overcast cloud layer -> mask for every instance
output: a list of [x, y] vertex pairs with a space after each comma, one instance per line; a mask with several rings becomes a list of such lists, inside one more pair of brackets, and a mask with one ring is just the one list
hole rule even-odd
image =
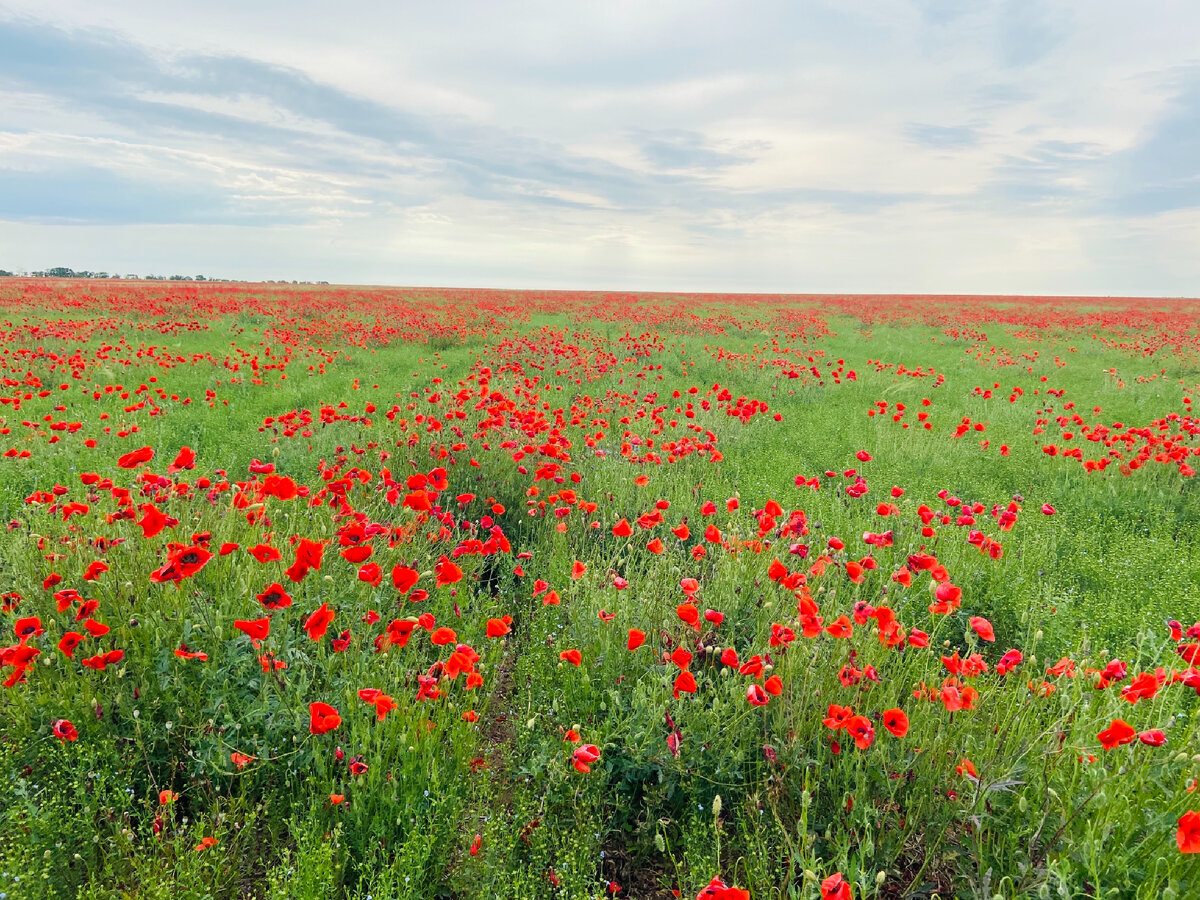
[[211, 0], [165, 5], [137, 0], [0, 0], [0, 268], [31, 270], [57, 265], [125, 272], [402, 284], [712, 291], [1018, 293], [1200, 295], [1200, 6], [1190, 3], [898, 0], [548, 3]]

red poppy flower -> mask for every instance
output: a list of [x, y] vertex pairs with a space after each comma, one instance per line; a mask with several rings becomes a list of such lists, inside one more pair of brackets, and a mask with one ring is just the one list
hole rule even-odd
[[335, 616], [335, 612], [328, 607], [328, 603], [324, 603], [311, 613], [305, 621], [303, 627], [313, 641], [319, 641], [326, 633]]
[[261, 605], [265, 608], [270, 610], [285, 608], [292, 604], [292, 598], [279, 583], [270, 583], [264, 590], [264, 591], [256, 596]]
[[581, 665], [582, 657], [581, 652], [577, 649], [573, 648], [560, 653], [560, 659], [564, 660], [577, 667]]
[[601, 755], [601, 751], [593, 744], [583, 744], [575, 749], [572, 755], [572, 763], [575, 769], [582, 773], [586, 773], [590, 772], [590, 764], [598, 761]]
[[820, 886], [821, 894], [821, 900], [852, 900], [852, 895], [849, 883], [845, 881], [841, 873], [837, 872], [822, 881]]
[[714, 877], [706, 887], [702, 889], [695, 900], [750, 900], [750, 895], [748, 891], [728, 886], [718, 877]]
[[324, 702], [312, 702], [310, 706], [310, 730], [312, 734], [321, 735], [327, 733], [339, 727], [341, 720], [336, 708]]
[[1200, 812], [1192, 811], [1187, 811], [1178, 819], [1177, 844], [1180, 852], [1185, 854], [1200, 853]]
[[255, 757], [234, 751], [230, 755], [231, 762], [240, 770], [242, 769], [251, 762], [255, 760]]
[[1122, 719], [1114, 719], [1109, 727], [1098, 733], [1097, 737], [1106, 751], [1121, 745], [1130, 743], [1136, 738], [1136, 731]]
[[846, 730], [853, 738], [857, 747], [862, 750], [868, 749], [873, 743], [875, 736], [875, 731], [870, 721], [866, 716], [856, 715], [849, 719], [845, 725]]
[[149, 447], [144, 447], [121, 455], [118, 460], [118, 466], [125, 469], [134, 468], [143, 463], [151, 460], [154, 456], [154, 450]]
[[159, 569], [149, 575], [149, 580], [156, 583], [179, 582], [196, 574], [208, 563], [213, 556], [208, 550], [200, 546], [178, 547], [168, 554], [167, 562]]
[[58, 648], [63, 655], [69, 658], [73, 658], [74, 651], [80, 642], [86, 639], [83, 634], [73, 631], [66, 631], [58, 643]]
[[394, 588], [402, 594], [407, 594], [410, 589], [416, 584], [421, 574], [416, 570], [403, 565], [396, 565], [392, 571], [392, 577]]
[[295, 547], [295, 559], [292, 565], [284, 573], [294, 582], [298, 582], [304, 579], [310, 570], [320, 571], [322, 562], [324, 547], [323, 543], [300, 537]]
[[91, 668], [98, 671], [102, 671], [106, 669], [108, 665], [114, 665], [122, 661], [124, 657], [124, 651], [119, 649], [114, 649], [102, 654], [98, 654], [94, 656], [82, 660], [81, 663], [84, 667]]
[[234, 628], [243, 632], [254, 642], [262, 641], [269, 635], [270, 625], [270, 621], [269, 617], [264, 617], [256, 620], [236, 620], [232, 623]]
[[173, 474], [182, 470], [190, 470], [194, 468], [195, 464], [195, 453], [189, 446], [182, 446], [173, 463], [168, 466], [168, 473]]
[[883, 714], [883, 723], [885, 728], [896, 737], [902, 738], [908, 733], [909, 727], [909, 720], [905, 712], [898, 708], [893, 708], [885, 711]]
[[983, 641], [995, 642], [995, 634], [992, 625], [987, 619], [977, 616], [972, 616], [969, 620], [970, 625]]
[[79, 738], [77, 731], [73, 724], [67, 719], [59, 719], [53, 723], [52, 729], [54, 736], [63, 742], [75, 741]]
[[[510, 633], [511, 629], [509, 623], [511, 620], [508, 616], [503, 619], [493, 618], [488, 620], [486, 631], [488, 638], [498, 638]], [[509, 618], [509, 621], [504, 620]]]
[[431, 642], [436, 645], [447, 645], [457, 642], [457, 636], [455, 631], [447, 627], [439, 627], [431, 633], [430, 638]]
[[679, 699], [681, 693], [695, 693], [697, 690], [697, 684], [694, 677], [690, 671], [681, 671], [674, 681], [673, 694], [676, 699]]
[[463, 573], [461, 569], [446, 556], [443, 554], [434, 567], [435, 576], [435, 586], [441, 587], [456, 583], [462, 579]]

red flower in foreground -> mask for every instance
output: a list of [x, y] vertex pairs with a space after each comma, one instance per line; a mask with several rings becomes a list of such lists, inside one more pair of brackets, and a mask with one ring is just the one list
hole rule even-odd
[[66, 719], [61, 719], [54, 722], [53, 729], [54, 736], [63, 742], [74, 741], [78, 740], [78, 734], [76, 729], [72, 723]]
[[209, 551], [199, 546], [178, 547], [169, 553], [166, 564], [149, 575], [150, 581], [158, 583], [179, 582], [196, 574], [208, 563], [212, 556]]
[[323, 604], [307, 617], [303, 627], [313, 641], [318, 641], [324, 636], [335, 616], [334, 610], [330, 610], [327, 603]]
[[749, 900], [750, 896], [749, 892], [735, 887], [730, 887], [717, 877], [714, 877], [706, 887], [702, 889], [695, 900]]
[[903, 738], [907, 733], [909, 729], [909, 720], [905, 712], [898, 708], [893, 708], [888, 710], [883, 713], [883, 723], [885, 728], [896, 737]]
[[143, 463], [151, 460], [154, 455], [154, 450], [149, 447], [144, 447], [125, 454], [118, 458], [118, 466], [125, 469], [134, 468]]
[[234, 628], [243, 632], [254, 642], [262, 641], [268, 636], [270, 628], [270, 620], [267, 616], [256, 620], [235, 620], [233, 624]]
[[851, 900], [852, 896], [850, 885], [844, 879], [842, 873], [838, 872], [821, 881], [821, 900]]
[[1200, 813], [1193, 811], [1188, 811], [1178, 820], [1177, 843], [1181, 853], [1200, 853]]
[[323, 702], [312, 702], [310, 706], [310, 730], [312, 734], [322, 735], [338, 728], [341, 723], [340, 715], [335, 707]]
[[598, 747], [592, 744], [584, 744], [574, 750], [572, 757], [572, 763], [575, 769], [582, 773], [586, 773], [590, 772], [590, 764], [596, 762], [601, 757], [601, 752]]
[[987, 619], [978, 616], [974, 616], [969, 619], [970, 626], [984, 641], [995, 642], [995, 634], [992, 625]]
[[1097, 737], [1106, 751], [1121, 745], [1130, 743], [1135, 739], [1137, 732], [1127, 723], [1121, 719], [1114, 719], [1108, 728], [1098, 733]]
[[577, 667], [581, 665], [582, 657], [581, 652], [577, 649], [572, 648], [560, 653], [560, 659], [564, 660]]

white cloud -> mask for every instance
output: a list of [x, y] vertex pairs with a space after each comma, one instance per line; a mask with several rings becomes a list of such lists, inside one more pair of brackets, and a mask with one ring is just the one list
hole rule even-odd
[[[377, 2], [253, 4], [220, 0], [163, 7], [138, 0], [9, 0], [0, 11], [0, 169], [1, 266], [115, 267], [117, 253], [139, 254], [120, 268], [339, 281], [683, 289], [1180, 293], [1198, 274], [1192, 251], [1200, 199], [1200, 164], [1187, 162], [1200, 130], [1186, 125], [1200, 104], [1200, 67], [1193, 44], [1200, 13], [1170, 3], [1077, 5], [1006, 0], [967, 5], [937, 0], [865, 2], [683, 2], [397, 4]], [[11, 180], [30, 171], [46, 177], [31, 187]]]

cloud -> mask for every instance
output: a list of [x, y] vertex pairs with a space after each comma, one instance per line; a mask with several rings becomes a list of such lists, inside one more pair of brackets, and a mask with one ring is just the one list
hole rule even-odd
[[[0, 255], [19, 250], [27, 268], [64, 263], [61, 247], [102, 256], [67, 263], [111, 269], [133, 233], [152, 270], [200, 271], [205, 260], [230, 260], [208, 268], [231, 275], [312, 278], [576, 286], [796, 290], [816, 287], [886, 289], [998, 290], [1110, 277], [1177, 288], [1196, 266], [1166, 249], [1132, 273], [1097, 264], [1113, 245], [1178, 247], [1200, 205], [1200, 79], [1186, 34], [1200, 14], [1142, 15], [1135, 35], [1115, 0], [1080, 18], [1065, 1], [997, 0], [967, 5], [940, 0], [763, 2], [754, 16], [722, 0], [613, 1], [601, 9], [548, 4], [420, 6], [353, 0], [337, 11], [310, 2], [288, 19], [230, 0], [178, 4], [169, 16], [145, 16], [135, 0], [7, 0], [10, 13], [0, 12], [0, 220]], [[1007, 227], [1038, 237], [1053, 254], [999, 237]]]
[[973, 146], [979, 142], [980, 137], [978, 129], [967, 126], [945, 126], [914, 122], [904, 127], [904, 134], [909, 140], [923, 147], [946, 150], [959, 149]]

